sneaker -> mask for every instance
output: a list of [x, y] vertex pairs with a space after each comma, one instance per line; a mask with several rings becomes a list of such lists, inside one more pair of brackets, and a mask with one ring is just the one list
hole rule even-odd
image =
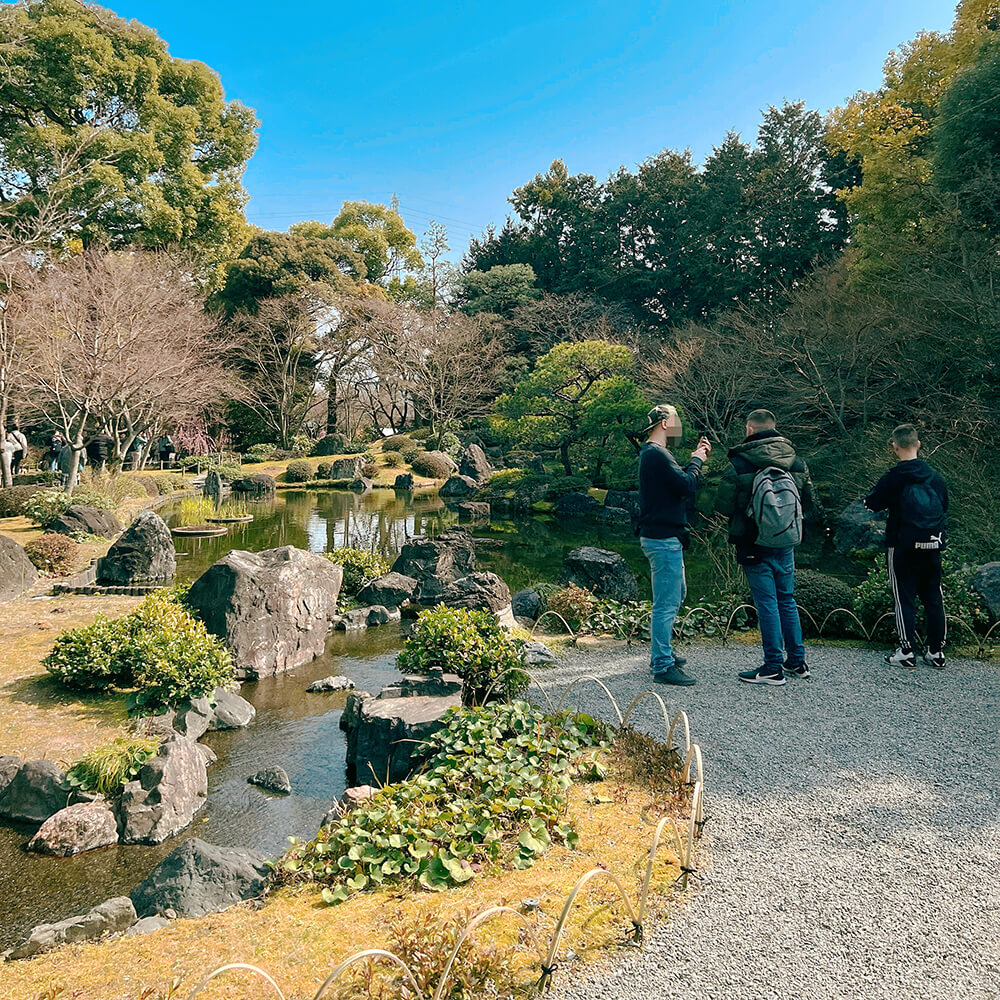
[[811, 678], [811, 673], [807, 664], [805, 662], [795, 665], [785, 664], [783, 669], [784, 673], [789, 673], [799, 678], [806, 679]]
[[922, 660], [925, 664], [939, 670], [944, 670], [946, 661], [944, 651], [935, 653], [928, 651], [923, 654]]
[[663, 671], [654, 672], [652, 678], [654, 683], [681, 686], [691, 686], [696, 684], [696, 679], [685, 673], [680, 667], [675, 664]]
[[898, 647], [894, 653], [885, 655], [884, 660], [887, 664], [904, 668], [911, 669], [915, 667], [915, 657], [912, 650], [906, 651]]
[[741, 672], [738, 674], [740, 680], [749, 683], [770, 685], [773, 686], [781, 686], [786, 683], [783, 672], [780, 668], [776, 670], [763, 666], [755, 669]]

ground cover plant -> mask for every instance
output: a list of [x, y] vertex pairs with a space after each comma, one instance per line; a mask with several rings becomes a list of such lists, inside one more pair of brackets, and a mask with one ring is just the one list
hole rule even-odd
[[25, 543], [25, 553], [34, 565], [42, 572], [54, 575], [66, 575], [72, 570], [78, 555], [79, 545], [75, 540], [67, 536], [53, 532], [48, 532]]
[[324, 554], [325, 558], [336, 564], [341, 565], [343, 569], [342, 593], [352, 598], [364, 585], [389, 572], [389, 564], [380, 554], [351, 547], [340, 547]]
[[155, 754], [160, 740], [150, 737], [127, 736], [117, 738], [109, 743], [97, 747], [75, 760], [67, 770], [67, 781], [73, 787], [83, 792], [102, 795], [109, 799], [119, 794], [126, 783], [135, 777], [143, 763]]

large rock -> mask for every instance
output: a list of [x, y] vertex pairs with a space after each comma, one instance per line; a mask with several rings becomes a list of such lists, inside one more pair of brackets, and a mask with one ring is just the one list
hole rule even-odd
[[306, 688], [307, 692], [314, 693], [322, 693], [354, 690], [355, 685], [354, 681], [343, 675], [331, 675], [313, 682]]
[[604, 504], [608, 508], [625, 509], [633, 519], [638, 518], [639, 512], [639, 494], [637, 490], [630, 491], [614, 489], [609, 489], [606, 494]]
[[514, 594], [511, 600], [514, 617], [529, 619], [535, 622], [544, 611], [546, 606], [545, 598], [534, 588], [526, 588]]
[[269, 867], [264, 856], [243, 849], [219, 847], [196, 838], [186, 840], [161, 863], [151, 873], [130, 895], [138, 917], [156, 916], [170, 910], [180, 917], [198, 917], [222, 910], [236, 903], [259, 895], [265, 886]]
[[278, 765], [267, 765], [259, 770], [247, 779], [249, 783], [269, 791], [281, 794], [289, 794], [292, 790], [291, 782], [286, 770]]
[[157, 755], [144, 763], [134, 780], [125, 785], [118, 808], [120, 839], [125, 844], [139, 843], [157, 844], [185, 828], [205, 802], [207, 794], [207, 762], [195, 742], [185, 737], [177, 737], [163, 742]]
[[0, 601], [14, 600], [33, 586], [38, 581], [38, 572], [20, 545], [5, 535], [0, 535]]
[[143, 511], [132, 523], [111, 547], [106, 555], [97, 561], [97, 579], [99, 583], [118, 585], [149, 582], [166, 582], [172, 578], [176, 570], [175, 549], [170, 531], [163, 520], [154, 511]]
[[359, 603], [367, 605], [378, 605], [386, 607], [398, 607], [414, 595], [418, 585], [417, 581], [414, 577], [395, 572], [391, 572], [376, 579], [365, 586], [358, 592], [357, 599]]
[[234, 493], [256, 496], [266, 496], [276, 492], [276, 480], [272, 476], [262, 473], [258, 473], [250, 476], [237, 479], [232, 482], [231, 488]]
[[975, 593], [979, 596], [993, 621], [1000, 620], [1000, 562], [990, 562], [980, 566], [975, 570], [970, 579], [970, 584]]
[[67, 806], [73, 793], [62, 770], [52, 761], [39, 759], [23, 762], [0, 796], [0, 816], [20, 822], [40, 824], [51, 816]]
[[363, 463], [362, 456], [353, 456], [351, 457], [336, 459], [331, 463], [330, 479], [342, 479], [353, 480], [359, 477]]
[[11, 783], [18, 772], [22, 764], [21, 758], [14, 755], [0, 755], [0, 796], [2, 796], [7, 787]]
[[460, 521], [483, 522], [489, 522], [491, 515], [491, 507], [489, 502], [483, 501], [467, 501], [455, 503], [454, 507], [459, 516]]
[[476, 569], [475, 550], [471, 535], [462, 529], [451, 529], [433, 538], [422, 536], [411, 538], [403, 547], [392, 567], [393, 571], [413, 578], [418, 582], [413, 597], [424, 603], [436, 603], [442, 596], [448, 585]]
[[396, 476], [392, 489], [399, 491], [412, 491], [414, 488], [414, 476], [410, 473], [401, 473]]
[[467, 476], [459, 475], [453, 475], [439, 488], [439, 496], [445, 499], [465, 498], [473, 495], [479, 490], [479, 484], [473, 479]]
[[212, 469], [206, 474], [203, 489], [203, 495], [209, 497], [220, 498], [224, 491], [224, 485], [222, 477], [218, 470]]
[[374, 485], [373, 480], [363, 476], [353, 479], [348, 485], [348, 489], [356, 493], [363, 494], [371, 491]]
[[342, 579], [342, 567], [321, 557], [290, 546], [253, 553], [235, 549], [213, 565], [191, 587], [188, 600], [210, 632], [224, 639], [232, 655], [238, 677], [269, 676], [298, 666], [322, 652], [331, 621], [335, 615]]
[[467, 446], [460, 457], [459, 466], [459, 474], [474, 480], [476, 484], [482, 486], [488, 481], [493, 471], [492, 467], [484, 451], [480, 445], [473, 443]]
[[885, 548], [885, 515], [881, 513], [873, 513], [866, 508], [861, 500], [854, 500], [837, 517], [835, 531], [835, 546], [838, 552], [867, 551]]
[[118, 842], [118, 832], [116, 818], [104, 801], [91, 801], [68, 806], [46, 819], [27, 845], [28, 851], [59, 856], [69, 856], [112, 845]]
[[34, 928], [25, 942], [10, 951], [7, 955], [8, 959], [27, 958], [63, 944], [76, 943], [95, 940], [108, 933], [115, 933], [127, 930], [136, 921], [136, 911], [130, 897], [116, 897], [99, 904], [84, 915], [71, 917], [56, 923], [39, 925]]
[[256, 710], [252, 704], [237, 693], [218, 687], [211, 696], [212, 706], [212, 717], [208, 727], [209, 731], [215, 731], [239, 728], [244, 728], [252, 722], [256, 714]]
[[618, 553], [590, 546], [584, 546], [569, 552], [564, 561], [561, 578], [564, 584], [571, 582], [592, 592], [597, 596], [621, 602], [638, 600], [638, 590], [635, 578], [625, 559]]
[[473, 610], [488, 610], [495, 613], [511, 604], [511, 594], [507, 585], [496, 573], [479, 571], [467, 575], [450, 584], [441, 596], [441, 601], [449, 607]]
[[561, 518], [579, 518], [596, 517], [601, 508], [601, 504], [593, 497], [584, 492], [573, 492], [560, 497], [555, 503], [555, 514]]
[[72, 504], [50, 525], [48, 530], [67, 535], [82, 533], [108, 538], [115, 538], [122, 530], [122, 525], [113, 512], [80, 504]]

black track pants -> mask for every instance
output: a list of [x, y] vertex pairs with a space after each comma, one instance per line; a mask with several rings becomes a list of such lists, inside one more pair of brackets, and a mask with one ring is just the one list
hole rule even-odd
[[943, 650], [946, 637], [946, 623], [941, 585], [941, 550], [919, 550], [904, 548], [889, 548], [887, 552], [887, 564], [895, 607], [896, 623], [902, 650], [915, 649], [916, 600], [920, 600], [926, 611], [928, 651], [935, 653]]

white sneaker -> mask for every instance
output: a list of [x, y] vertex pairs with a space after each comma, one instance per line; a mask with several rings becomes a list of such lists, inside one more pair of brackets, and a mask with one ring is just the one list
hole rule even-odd
[[887, 664], [910, 669], [915, 668], [915, 657], [913, 651], [905, 651], [900, 647], [894, 653], [885, 655], [884, 659]]
[[922, 658], [923, 662], [929, 666], [939, 670], [944, 670], [946, 660], [944, 652], [932, 653], [928, 651], [923, 654]]

